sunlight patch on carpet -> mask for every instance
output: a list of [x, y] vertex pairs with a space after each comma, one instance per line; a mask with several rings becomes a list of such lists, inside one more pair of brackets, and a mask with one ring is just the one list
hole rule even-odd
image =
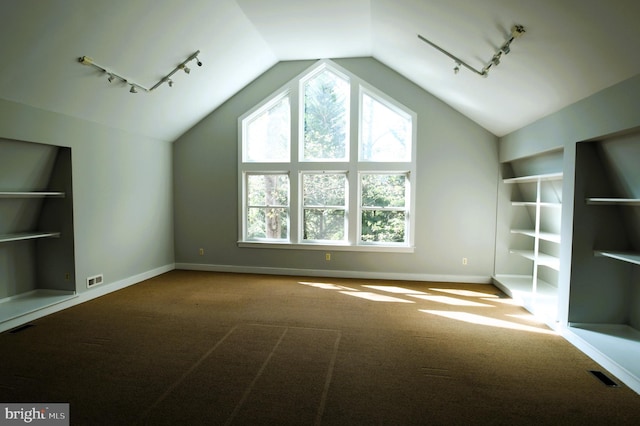
[[494, 294], [489, 294], [481, 292], [469, 290], [459, 289], [450, 289], [432, 288], [429, 290], [435, 291], [442, 292], [459, 296], [468, 297], [494, 298], [498, 298], [498, 296]]
[[340, 290], [359, 291], [356, 289], [344, 286], [334, 284], [330, 283], [312, 282], [303, 282], [301, 281], [297, 283], [304, 285], [316, 288], [332, 290]]
[[545, 334], [556, 334], [556, 333], [548, 329], [534, 327], [503, 320], [488, 317], [464, 312], [441, 311], [431, 310], [421, 310], [419, 311], [426, 313], [440, 316], [473, 324], [494, 327], [523, 331]]
[[347, 291], [340, 291], [340, 293], [361, 298], [366, 299], [371, 301], [382, 302], [410, 303], [415, 303], [414, 301], [410, 301], [405, 299], [383, 295], [371, 292]]
[[402, 294], [410, 295], [419, 294], [425, 295], [429, 293], [426, 293], [421, 291], [408, 289], [406, 288], [394, 286], [369, 285], [368, 285], [364, 285], [362, 286], [372, 289], [391, 293]]
[[451, 297], [446, 296], [430, 295], [410, 295], [410, 296], [428, 301], [440, 303], [457, 306], [487, 307], [493, 307], [492, 305]]

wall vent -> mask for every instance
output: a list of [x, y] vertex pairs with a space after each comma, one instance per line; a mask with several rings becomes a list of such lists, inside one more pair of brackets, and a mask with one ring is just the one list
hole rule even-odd
[[87, 288], [89, 288], [102, 284], [104, 280], [102, 274], [101, 274], [93, 276], [87, 278]]

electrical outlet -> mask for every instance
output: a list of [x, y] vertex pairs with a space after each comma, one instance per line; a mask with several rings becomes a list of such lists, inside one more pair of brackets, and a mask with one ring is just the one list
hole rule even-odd
[[465, 257], [462, 258], [462, 263], [463, 265], [467, 265], [468, 263], [468, 259]]
[[325, 253], [325, 260], [327, 261], [331, 261], [331, 253]]
[[202, 256], [204, 255], [204, 248], [200, 248], [199, 251], [199, 255]]

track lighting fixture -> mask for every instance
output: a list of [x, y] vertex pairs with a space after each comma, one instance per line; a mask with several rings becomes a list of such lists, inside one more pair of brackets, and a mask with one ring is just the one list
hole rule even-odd
[[110, 83], [117, 79], [123, 83], [130, 86], [129, 93], [138, 93], [137, 89], [141, 89], [147, 92], [150, 92], [154, 90], [162, 84], [166, 82], [171, 87], [173, 86], [173, 82], [170, 77], [179, 70], [183, 70], [187, 74], [189, 74], [191, 70], [186, 64], [195, 59], [196, 59], [198, 66], [202, 66], [202, 62], [196, 56], [201, 52], [198, 50], [181, 63], [168, 74], [157, 82], [154, 86], [148, 88], [136, 83], [131, 80], [120, 75], [102, 66], [95, 63], [92, 58], [85, 56], [80, 57], [78, 60], [81, 64], [95, 67], [108, 75], [107, 79]]
[[508, 54], [510, 51], [510, 46], [514, 39], [520, 37], [526, 32], [522, 25], [514, 25], [511, 29], [511, 34], [510, 36], [497, 51], [489, 62], [480, 70], [478, 70], [471, 66], [452, 54], [419, 34], [418, 33], [418, 38], [430, 45], [456, 62], [456, 66], [454, 68], [454, 73], [458, 74], [461, 65], [479, 75], [487, 78], [490, 69], [494, 66], [499, 66], [502, 54]]

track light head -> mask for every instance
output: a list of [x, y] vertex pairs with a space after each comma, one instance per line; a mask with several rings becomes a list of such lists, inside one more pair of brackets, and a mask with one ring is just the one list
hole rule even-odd
[[196, 56], [195, 60], [196, 58], [197, 64], [200, 68], [203, 64]]
[[459, 65], [461, 64], [456, 64], [456, 65], [453, 70], [456, 75], [459, 73], [460, 69]]
[[167, 82], [169, 86], [169, 87], [173, 87], [173, 81], [170, 79], [169, 78]]
[[524, 27], [521, 25], [515, 24], [511, 29], [511, 34], [513, 38], [517, 38], [521, 36], [526, 32]]
[[130, 91], [128, 92], [133, 93], [138, 93], [134, 85], [131, 85]]
[[189, 74], [190, 72], [190, 68], [186, 66], [185, 65], [183, 69], [185, 73]]
[[108, 78], [107, 78], [110, 83], [114, 81], [115, 77], [113, 74], [109, 73], [108, 76]]

